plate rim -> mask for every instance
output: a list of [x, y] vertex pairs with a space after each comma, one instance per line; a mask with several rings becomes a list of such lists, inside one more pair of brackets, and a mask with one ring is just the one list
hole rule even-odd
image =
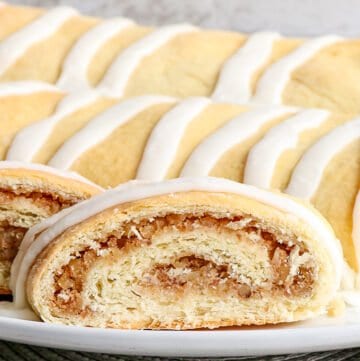
[[[91, 328], [38, 322], [0, 316], [0, 339], [5, 341], [16, 342], [37, 346], [71, 350], [76, 351], [105, 353], [127, 355], [171, 357], [214, 357], [259, 356], [336, 350], [360, 346], [360, 323], [348, 324], [315, 325], [306, 327], [294, 325], [274, 327], [243, 329], [195, 330], [180, 331], [164, 330], [126, 330]], [[283, 340], [283, 345], [279, 345], [278, 339]], [[262, 341], [259, 349], [257, 341]]]

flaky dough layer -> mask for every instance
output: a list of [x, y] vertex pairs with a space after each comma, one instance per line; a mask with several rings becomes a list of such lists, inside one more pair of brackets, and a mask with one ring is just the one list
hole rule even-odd
[[[319, 220], [328, 237], [325, 243], [316, 229], [302, 219], [245, 195], [216, 192], [192, 191], [160, 195], [128, 202], [107, 208], [60, 232], [36, 258], [27, 282], [27, 294], [30, 304], [42, 319], [49, 322], [99, 327], [187, 329], [191, 328], [287, 322], [305, 319], [325, 311], [335, 292], [334, 282], [341, 267], [341, 251], [329, 227], [319, 214], [312, 210], [306, 210]], [[62, 230], [61, 219], [47, 230]], [[82, 212], [78, 209], [68, 215], [73, 221]], [[47, 237], [45, 232], [35, 243]]]

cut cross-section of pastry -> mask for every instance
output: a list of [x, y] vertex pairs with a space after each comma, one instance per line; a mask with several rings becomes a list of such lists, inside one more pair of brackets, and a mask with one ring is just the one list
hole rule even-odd
[[141, 26], [127, 19], [118, 18], [103, 20], [82, 16], [75, 10], [68, 7], [60, 7], [47, 11], [40, 9], [6, 5], [0, 8], [0, 81], [25, 80], [38, 80], [56, 84], [70, 92], [93, 87], [113, 97], [132, 96], [155, 94], [179, 97], [200, 96], [211, 96], [216, 100], [241, 103], [247, 102], [281, 104], [328, 109], [336, 112], [359, 113], [360, 81], [359, 63], [360, 47], [358, 39], [346, 39], [331, 35], [308, 39], [286, 38], [276, 33], [264, 32], [249, 34], [201, 29], [187, 24], [169, 25], [155, 29]]
[[357, 232], [359, 219], [354, 215], [358, 213], [355, 206], [355, 201], [360, 188], [360, 119], [358, 118], [337, 127], [321, 138], [306, 151], [293, 171], [289, 184], [285, 191], [290, 194], [301, 198], [310, 200], [314, 205], [328, 220], [334, 229], [335, 233], [342, 243], [345, 258], [353, 270], [360, 272], [360, 251], [358, 239], [352, 237]]
[[22, 255], [17, 261], [12, 274], [12, 283], [17, 307], [25, 306], [27, 300], [38, 315], [47, 322], [100, 327], [185, 329], [205, 327], [214, 328], [223, 326], [288, 322], [306, 319], [325, 312], [339, 285], [342, 267], [342, 255], [341, 248], [331, 228], [318, 212], [287, 196], [226, 180], [213, 178], [184, 178], [160, 182], [130, 182], [64, 211], [34, 228], [24, 240]]
[[101, 188], [82, 177], [73, 173], [56, 170], [46, 166], [16, 162], [6, 162], [0, 162], [0, 228], [1, 232], [0, 245], [0, 294], [10, 293], [8, 282], [12, 262], [17, 253], [18, 248], [27, 230], [34, 225], [65, 208], [84, 200], [101, 191]]

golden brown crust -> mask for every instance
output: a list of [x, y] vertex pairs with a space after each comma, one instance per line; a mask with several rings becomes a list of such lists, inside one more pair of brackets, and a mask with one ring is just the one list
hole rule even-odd
[[100, 187], [84, 180], [59, 175], [33, 169], [15, 168], [0, 168], [0, 187], [16, 190], [17, 189], [23, 189], [25, 192], [28, 191], [39, 189], [43, 191], [55, 192], [77, 196], [78, 195], [84, 198], [88, 198], [93, 195], [101, 191]]
[[[49, 244], [36, 259], [28, 278], [27, 285], [27, 293], [29, 301], [36, 312], [46, 321], [51, 322], [102, 327], [131, 328], [167, 328], [182, 329], [206, 327], [211, 328], [240, 325], [286, 322], [303, 319], [320, 312], [330, 300], [327, 300], [334, 270], [322, 245], [317, 243], [317, 237], [306, 224], [265, 204], [260, 203], [254, 200], [234, 195], [200, 192], [189, 192], [167, 196], [161, 196], [119, 205], [104, 211], [68, 229]], [[210, 317], [199, 319], [185, 319], [180, 318], [172, 321], [164, 314], [162, 319], [146, 315], [139, 321], [126, 316], [124, 320], [116, 313], [109, 316], [105, 314], [87, 308], [83, 309], [79, 314], [67, 313], [60, 315], [55, 311], [54, 305], [51, 301], [54, 287], [53, 275], [58, 274], [60, 266], [68, 263], [70, 254], [74, 252], [78, 254], [84, 248], [92, 247], [96, 250], [94, 240], [113, 229], [119, 230], [124, 221], [131, 219], [153, 219], [155, 215], [192, 213], [197, 215], [209, 212], [217, 217], [226, 214], [227, 217], [246, 213], [258, 217], [261, 221], [272, 226], [276, 232], [283, 234], [295, 234], [304, 241], [319, 265], [319, 275], [312, 298], [286, 298], [289, 305], [288, 310], [282, 297], [268, 295], [262, 299], [250, 298], [241, 300], [242, 306], [229, 318], [225, 317], [215, 320]], [[197, 242], [201, 237], [201, 227], [199, 232], [192, 242]], [[174, 231], [177, 237], [181, 237], [181, 232]], [[217, 235], [219, 242], [222, 238], [220, 231]], [[147, 258], [140, 258], [145, 265]], [[175, 247], [179, 250], [183, 247], [179, 244]], [[252, 312], [246, 311], [247, 307], [251, 308]], [[129, 267], [129, 273], [134, 270]], [[198, 294], [192, 294], [193, 299]], [[87, 282], [91, 282], [88, 275]], [[226, 303], [230, 300], [222, 300]], [[102, 289], [106, 293], [106, 288]]]
[[[126, 87], [125, 96], [133, 96], [147, 94], [165, 94], [179, 97], [196, 96], [209, 96], [213, 91], [223, 65], [246, 41], [247, 35], [226, 31], [200, 30], [187, 34], [181, 34], [159, 49], [145, 58], [132, 76]], [[285, 88], [283, 98], [283, 103], [299, 106], [327, 108], [333, 111], [349, 113], [359, 113], [360, 109], [357, 100], [360, 89], [360, 78], [357, 60], [360, 52], [360, 41], [356, 39], [345, 39], [322, 49], [308, 61], [296, 68]], [[63, 62], [74, 43], [88, 30], [99, 23], [99, 19], [82, 16], [75, 16], [63, 25], [55, 34], [31, 47], [27, 52], [0, 77], [0, 81], [8, 81], [29, 79], [55, 83], [59, 76]], [[109, 67], [113, 59], [131, 44], [148, 34], [151, 29], [134, 24], [119, 35], [112, 37], [97, 53], [89, 66], [88, 75], [90, 84], [97, 84]], [[3, 26], [0, 30], [0, 39], [4, 39], [15, 31], [22, 28], [43, 13], [42, 9], [5, 6], [0, 10], [0, 22]], [[272, 64], [290, 53], [303, 44], [305, 40], [293, 38], [280, 38], [275, 42], [268, 60], [264, 66], [257, 70], [252, 79], [252, 89], [255, 89], [261, 76]]]

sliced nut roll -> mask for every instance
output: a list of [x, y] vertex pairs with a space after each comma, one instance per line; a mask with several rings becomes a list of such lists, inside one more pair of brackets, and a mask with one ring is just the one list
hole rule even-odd
[[23, 307], [28, 301], [36, 313], [46, 322], [99, 327], [142, 329], [174, 329], [213, 328], [236, 325], [258, 325], [303, 320], [325, 312], [338, 287], [343, 264], [341, 248], [326, 220], [315, 210], [287, 196], [222, 179], [201, 177], [178, 179], [160, 182], [131, 182], [97, 196], [57, 215], [31, 231], [25, 242], [24, 254], [12, 275], [18, 307]]
[[101, 191], [101, 188], [74, 173], [61, 171], [46, 166], [16, 162], [0, 162], [0, 294], [10, 294], [9, 284], [10, 268], [23, 238], [28, 229], [44, 219]]

